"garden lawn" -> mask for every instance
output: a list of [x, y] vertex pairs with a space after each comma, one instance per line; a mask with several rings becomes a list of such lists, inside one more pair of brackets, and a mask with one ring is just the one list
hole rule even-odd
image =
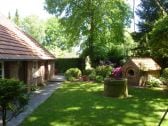
[[[60, 89], [56, 90], [50, 98], [46, 102], [42, 104], [28, 117], [24, 121], [21, 125], [24, 126], [157, 126], [165, 110], [168, 105], [168, 95], [161, 90], [155, 89], [133, 88], [129, 88], [129, 93], [130, 97], [125, 99], [120, 99], [107, 97], [103, 96], [103, 84], [92, 83], [74, 82], [71, 83], [65, 82]], [[168, 126], [168, 115], [167, 115], [161, 126]]]

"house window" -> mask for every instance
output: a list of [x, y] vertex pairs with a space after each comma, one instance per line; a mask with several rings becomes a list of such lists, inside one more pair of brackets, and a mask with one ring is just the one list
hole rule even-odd
[[128, 70], [129, 77], [130, 76], [134, 76], [135, 74], [133, 70], [132, 69]]
[[4, 78], [4, 62], [0, 62], [0, 78]]

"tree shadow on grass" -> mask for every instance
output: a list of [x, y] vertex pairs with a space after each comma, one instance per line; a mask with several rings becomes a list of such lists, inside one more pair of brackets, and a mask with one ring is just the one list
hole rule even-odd
[[103, 85], [94, 84], [88, 83], [89, 84], [77, 83], [74, 84], [65, 84], [62, 88], [57, 91], [43, 104], [39, 108], [35, 110], [33, 114], [24, 121], [23, 126], [38, 126], [36, 125], [45, 126], [114, 126], [153, 126], [158, 124], [161, 117], [160, 114], [165, 107], [166, 110], [166, 106], [168, 102], [167, 97], [162, 91], [149, 89], [140, 89], [130, 88], [129, 91], [130, 97], [124, 99], [120, 99], [108, 97], [103, 96]]

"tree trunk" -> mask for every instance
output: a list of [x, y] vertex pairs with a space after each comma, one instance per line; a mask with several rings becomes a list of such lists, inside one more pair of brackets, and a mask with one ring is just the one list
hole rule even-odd
[[93, 54], [94, 56], [93, 52], [94, 54], [93, 49], [94, 51], [93, 47], [94, 35], [94, 14], [93, 13], [95, 12], [91, 12], [91, 16], [90, 14], [91, 18], [90, 25], [90, 29], [89, 42], [89, 52], [91, 60], [93, 60]]
[[94, 56], [94, 50], [93, 52], [94, 48], [93, 46], [94, 40], [94, 31], [95, 27], [94, 22], [94, 10], [93, 5], [94, 7], [93, 2], [94, 1], [90, 0], [89, 3], [89, 10], [90, 24], [89, 34], [88, 43], [88, 47], [89, 55], [91, 62], [92, 65], [92, 62], [94, 59], [93, 60]]

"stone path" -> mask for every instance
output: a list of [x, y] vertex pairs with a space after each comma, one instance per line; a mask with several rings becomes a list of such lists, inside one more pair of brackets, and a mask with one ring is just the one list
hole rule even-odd
[[[7, 125], [8, 126], [18, 126], [28, 115], [32, 113], [35, 108], [36, 108], [42, 103], [58, 88], [59, 88], [60, 85], [63, 80], [64, 82], [65, 78], [63, 76], [59, 75], [55, 76], [52, 80], [47, 83], [50, 83], [41, 89], [33, 92], [31, 96], [30, 97], [29, 103], [26, 107], [25, 111], [21, 113], [16, 117], [15, 117], [8, 122]], [[0, 118], [0, 126], [2, 125], [2, 121]]]

